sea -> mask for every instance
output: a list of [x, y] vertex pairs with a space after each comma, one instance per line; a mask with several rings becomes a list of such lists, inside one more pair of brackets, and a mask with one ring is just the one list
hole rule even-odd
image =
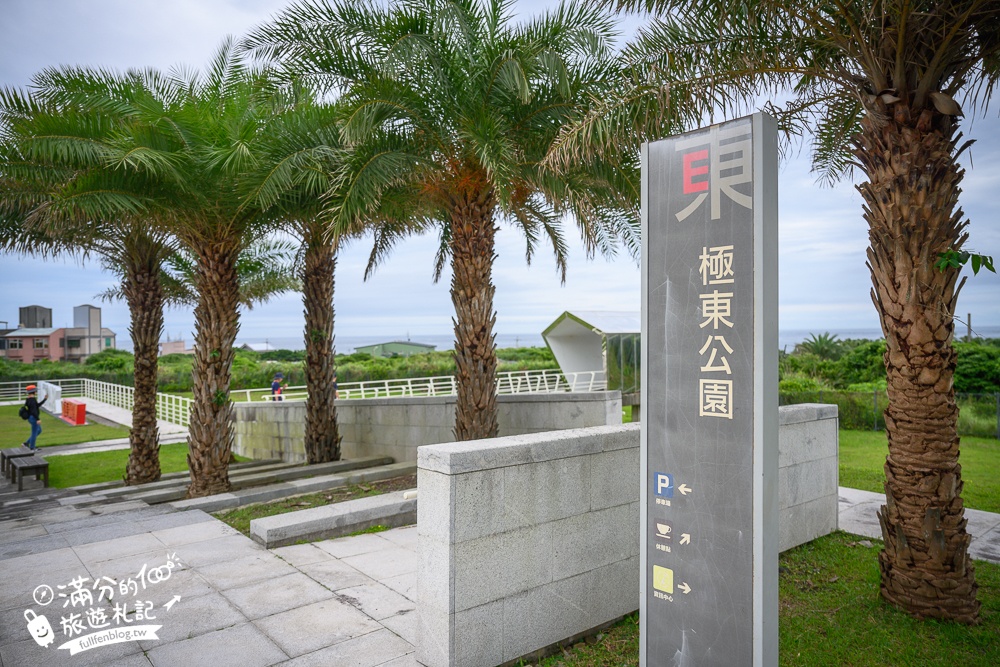
[[[337, 354], [350, 354], [358, 347], [393, 341], [408, 341], [432, 345], [439, 351], [451, 350], [455, 344], [453, 334], [420, 335], [402, 336], [389, 333], [383, 336], [336, 336], [335, 341]], [[860, 339], [877, 340], [883, 337], [880, 329], [843, 329], [815, 330], [796, 329], [792, 330], [780, 330], [778, 337], [778, 348], [791, 353], [797, 344], [803, 342], [811, 336], [827, 333], [841, 340], [850, 339]], [[497, 348], [528, 347], [544, 347], [545, 343], [540, 333], [529, 333], [511, 334], [501, 333], [496, 335]], [[304, 345], [301, 337], [242, 337], [236, 341], [238, 346], [247, 343], [256, 345], [265, 343], [274, 349], [303, 350]], [[975, 327], [973, 337], [990, 338], [1000, 338], [1000, 326]], [[964, 326], [956, 325], [957, 338], [964, 338], [966, 332]]]

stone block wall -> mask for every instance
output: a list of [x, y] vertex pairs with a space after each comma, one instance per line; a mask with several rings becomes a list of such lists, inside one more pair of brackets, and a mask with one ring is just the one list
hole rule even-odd
[[430, 666], [496, 666], [633, 611], [638, 602], [639, 424], [590, 428], [423, 447], [418, 458], [418, 528], [420, 543], [418, 661]]
[[[454, 442], [455, 396], [337, 400], [337, 411], [344, 459], [381, 455], [393, 457], [396, 462], [416, 462], [418, 446]], [[621, 400], [619, 392], [498, 395], [498, 418], [501, 436], [621, 423]], [[255, 459], [279, 458], [288, 462], [304, 462], [305, 403], [300, 401], [267, 402], [235, 404], [235, 453]]]
[[[421, 447], [418, 459], [418, 527], [421, 561], [418, 579], [419, 660], [430, 667], [491, 667], [512, 661], [616, 619], [639, 608], [639, 531], [640, 424], [627, 424]], [[837, 406], [810, 405], [779, 408], [779, 549], [784, 550], [837, 529]]]
[[779, 550], [784, 551], [836, 530], [838, 526], [838, 442], [838, 410], [836, 405], [814, 404], [802, 404], [779, 407]]

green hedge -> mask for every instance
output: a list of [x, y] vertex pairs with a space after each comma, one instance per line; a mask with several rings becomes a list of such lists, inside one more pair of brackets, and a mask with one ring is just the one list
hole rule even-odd
[[[838, 406], [840, 428], [850, 430], [884, 430], [885, 424], [883, 415], [888, 403], [886, 391], [882, 388], [863, 392], [847, 392], [827, 390], [788, 392], [782, 390], [779, 394], [779, 405], [791, 405], [805, 403], [819, 403], [834, 404]], [[958, 426], [959, 435], [992, 438], [1000, 437], [1000, 409], [998, 405], [998, 394], [978, 394], [960, 393], [955, 395], [960, 411]]]

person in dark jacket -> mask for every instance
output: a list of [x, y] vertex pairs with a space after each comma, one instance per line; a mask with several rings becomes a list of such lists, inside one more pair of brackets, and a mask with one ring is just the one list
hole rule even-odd
[[33, 383], [25, 388], [28, 395], [25, 404], [29, 414], [28, 419], [31, 429], [31, 434], [28, 440], [22, 444], [33, 452], [37, 450], [36, 443], [37, 437], [41, 434], [42, 430], [40, 422], [40, 406], [44, 404], [48, 397], [39, 402], [36, 397], [37, 387]]

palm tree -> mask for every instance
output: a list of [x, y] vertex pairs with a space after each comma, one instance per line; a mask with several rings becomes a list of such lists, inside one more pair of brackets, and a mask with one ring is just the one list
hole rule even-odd
[[301, 255], [300, 272], [305, 320], [304, 342], [306, 351], [305, 370], [307, 391], [304, 445], [308, 463], [318, 463], [339, 460], [341, 455], [335, 400], [336, 369], [334, 343], [334, 279], [338, 249], [344, 236], [333, 229], [328, 216], [324, 216], [325, 196], [334, 186], [333, 174], [339, 169], [341, 151], [340, 128], [334, 106], [315, 102], [314, 90], [297, 83], [291, 87], [288, 103], [273, 121], [265, 138], [259, 167], [245, 200], [265, 210], [273, 210], [275, 217], [281, 220], [284, 233], [293, 236], [300, 244]]
[[[180, 72], [166, 77], [154, 71], [123, 76], [102, 72], [62, 73], [53, 85], [54, 97], [71, 100], [86, 109], [127, 109], [127, 120], [102, 140], [86, 145], [128, 182], [149, 180], [157, 193], [149, 202], [152, 213], [148, 220], [157, 229], [169, 234], [194, 257], [194, 287], [199, 299], [195, 309], [194, 397], [189, 434], [190, 498], [229, 490], [228, 470], [233, 440], [233, 411], [229, 396], [233, 347], [239, 326], [240, 286], [239, 259], [244, 250], [269, 233], [278, 224], [268, 213], [244, 201], [250, 175], [257, 169], [260, 147], [268, 132], [268, 124], [282, 104], [279, 85], [269, 71], [247, 68], [234, 54], [232, 40], [225, 42], [205, 75]], [[109, 98], [73, 86], [77, 78], [106, 78], [113, 95]]]
[[577, 117], [608, 90], [618, 71], [611, 49], [614, 26], [608, 14], [569, 2], [543, 17], [515, 26], [509, 1], [407, 0], [384, 6], [374, 0], [343, 0], [331, 3], [305, 1], [292, 6], [247, 38], [246, 47], [258, 56], [279, 61], [293, 74], [325, 83], [338, 93], [344, 119], [343, 139], [351, 150], [330, 205], [340, 228], [362, 221], [392, 221], [378, 227], [369, 272], [406, 230], [437, 228], [441, 242], [434, 273], [437, 280], [450, 257], [458, 392], [455, 431], [459, 441], [497, 436], [494, 288], [491, 275], [495, 252], [494, 237], [499, 222], [514, 224], [525, 233], [529, 263], [541, 237], [551, 242], [559, 270], [565, 279], [566, 245], [558, 222], [565, 215], [573, 215], [589, 251], [614, 252], [620, 235], [633, 252], [637, 250], [635, 164], [619, 169], [605, 161], [555, 175], [540, 163], [560, 128]]
[[843, 354], [843, 342], [839, 340], [837, 335], [826, 332], [820, 334], [812, 334], [805, 340], [796, 347], [804, 352], [812, 354], [823, 360], [836, 360]]
[[886, 546], [879, 556], [882, 597], [914, 615], [977, 622], [979, 608], [963, 505], [956, 404], [952, 382], [955, 365], [953, 317], [959, 285], [959, 266], [934, 267], [940, 256], [960, 252], [969, 234], [958, 200], [963, 171], [959, 165], [961, 100], [969, 111], [985, 108], [1000, 76], [1000, 4], [992, 0], [892, 0], [822, 3], [799, 0], [732, 2], [725, 0], [606, 0], [628, 10], [653, 12], [656, 19], [625, 52], [635, 67], [615, 97], [560, 139], [553, 163], [571, 162], [576, 156], [619, 152], [660, 134], [664, 127], [689, 127], [714, 113], [740, 113], [762, 96], [792, 96], [785, 106], [767, 105], [788, 132], [813, 131], [814, 168], [827, 179], [837, 179], [856, 167], [866, 180], [859, 185], [869, 229], [868, 263], [873, 285], [872, 296], [887, 343], [885, 358], [889, 400], [886, 418], [889, 451], [885, 466], [887, 502], [879, 514]]
[[[12, 90], [0, 91], [0, 158], [4, 184], [0, 207], [5, 213], [4, 250], [47, 256], [62, 254], [99, 258], [104, 266], [121, 276], [121, 294], [128, 304], [131, 322], [129, 330], [134, 348], [134, 397], [129, 455], [125, 476], [126, 485], [149, 483], [160, 478], [158, 427], [156, 417], [158, 345], [163, 329], [163, 291], [159, 278], [162, 264], [174, 249], [170, 237], [149, 224], [149, 202], [155, 194], [152, 182], [139, 176], [128, 178], [105, 159], [99, 147], [123, 122], [129, 110], [96, 104], [84, 108], [59, 92], [68, 92], [61, 82], [72, 80], [77, 90], [109, 102], [114, 96], [109, 78], [49, 70], [34, 79], [35, 95]], [[114, 82], [123, 90], [137, 84], [141, 74], [131, 81], [126, 77]]]

